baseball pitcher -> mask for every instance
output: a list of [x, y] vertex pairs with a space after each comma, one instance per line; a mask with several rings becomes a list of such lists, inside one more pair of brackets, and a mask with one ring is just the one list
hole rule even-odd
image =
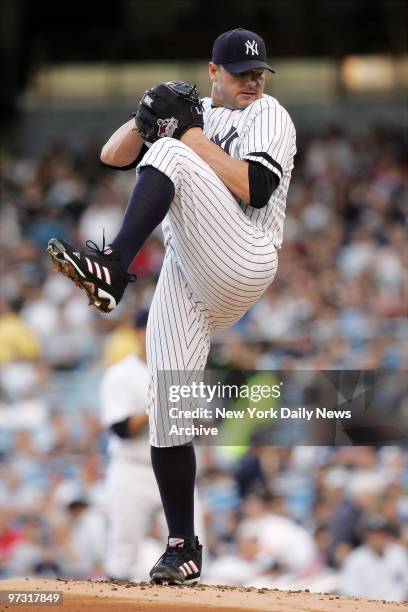
[[169, 433], [168, 406], [157, 391], [158, 372], [165, 370], [176, 373], [181, 371], [204, 370], [212, 336], [234, 324], [261, 296], [273, 280], [278, 264], [278, 251], [282, 243], [286, 199], [296, 150], [295, 128], [287, 112], [274, 97], [264, 94], [266, 71], [274, 72], [268, 64], [264, 40], [254, 32], [239, 28], [221, 34], [214, 43], [209, 69], [212, 96], [200, 99], [194, 87], [182, 82], [162, 83], [144, 93], [134, 119], [119, 127], [102, 149], [101, 160], [107, 165], [122, 169], [137, 168], [138, 179], [129, 200], [120, 231], [112, 243], [100, 249], [88, 241], [88, 250], [78, 250], [62, 240], [51, 239], [48, 249], [57, 269], [86, 291], [92, 305], [104, 312], [109, 312], [119, 303], [128, 284], [136, 278], [127, 272], [146, 239], [161, 221], [165, 239], [165, 258], [150, 310], [147, 333], [147, 347], [149, 378], [149, 420], [152, 465], [160, 491], [169, 531], [168, 547], [150, 572], [152, 581], [158, 583], [194, 583], [200, 580], [202, 548], [194, 531], [195, 454], [189, 429], [192, 419], [180, 418], [180, 429]]

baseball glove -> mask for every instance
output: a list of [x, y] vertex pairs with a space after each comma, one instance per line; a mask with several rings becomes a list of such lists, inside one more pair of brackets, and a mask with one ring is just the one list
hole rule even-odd
[[161, 83], [146, 91], [140, 101], [135, 117], [136, 128], [145, 141], [152, 143], [163, 137], [170, 137], [179, 139], [185, 131], [193, 126], [203, 128], [202, 105], [195, 85], [191, 85], [183, 81], [172, 81]]

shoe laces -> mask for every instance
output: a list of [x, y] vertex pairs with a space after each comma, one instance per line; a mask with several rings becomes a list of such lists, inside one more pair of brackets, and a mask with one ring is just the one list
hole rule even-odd
[[98, 255], [106, 255], [105, 250], [106, 246], [105, 233], [105, 228], [103, 228], [103, 237], [102, 235], [103, 240], [101, 249], [95, 242], [91, 240], [87, 240], [85, 244], [88, 249], [92, 252], [97, 254]]
[[[109, 254], [105, 253], [106, 244], [105, 235], [105, 228], [103, 228], [102, 244], [102, 248], [99, 247], [97, 243], [92, 240], [87, 240], [85, 244], [89, 251], [99, 256], [106, 256]], [[122, 274], [127, 278], [128, 282], [134, 282], [137, 280], [137, 276], [131, 273], [126, 272], [122, 271]]]
[[181, 547], [167, 546], [166, 550], [162, 558], [162, 561], [170, 564], [174, 564], [177, 558], [184, 553], [185, 553], [185, 549]]

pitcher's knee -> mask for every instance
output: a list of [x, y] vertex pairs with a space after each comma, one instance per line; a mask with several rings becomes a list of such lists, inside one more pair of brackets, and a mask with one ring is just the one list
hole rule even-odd
[[195, 174], [206, 163], [199, 158], [191, 148], [176, 139], [167, 137], [162, 137], [153, 144], [145, 155], [138, 169], [150, 165], [167, 175], [172, 181], [175, 187], [176, 191], [180, 188], [185, 178], [189, 181], [193, 170]]

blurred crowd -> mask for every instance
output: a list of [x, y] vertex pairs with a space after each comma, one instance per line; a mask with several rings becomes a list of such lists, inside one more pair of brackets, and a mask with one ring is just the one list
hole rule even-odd
[[[101, 245], [104, 231], [106, 244], [115, 236], [134, 181], [134, 172], [111, 171], [98, 163], [98, 148], [90, 144], [87, 149], [71, 150], [56, 144], [34, 158], [10, 153], [3, 156], [1, 184], [0, 387], [0, 576], [32, 576], [104, 577], [106, 534], [103, 481], [106, 465], [106, 432], [102, 432], [98, 416], [98, 383], [103, 368], [139, 348], [131, 326], [135, 310], [149, 306], [164, 256], [159, 227], [147, 242], [133, 265], [139, 281], [129, 289], [123, 302], [111, 315], [102, 315], [88, 307], [85, 294], [53, 270], [45, 250], [49, 237], [57, 236], [79, 245], [90, 239]], [[352, 137], [332, 128], [319, 135], [301, 135], [288, 200], [285, 237], [275, 281], [256, 306], [231, 330], [215, 339], [208, 363], [213, 367], [237, 367], [249, 370], [407, 369], [408, 244], [407, 239], [408, 197], [407, 155], [401, 135], [375, 127]], [[319, 590], [401, 600], [407, 595], [408, 461], [403, 447], [320, 447], [293, 448], [251, 447], [234, 454], [234, 447], [199, 447], [199, 489], [205, 516], [207, 551], [205, 582]], [[149, 537], [161, 553], [163, 535], [154, 516]]]

